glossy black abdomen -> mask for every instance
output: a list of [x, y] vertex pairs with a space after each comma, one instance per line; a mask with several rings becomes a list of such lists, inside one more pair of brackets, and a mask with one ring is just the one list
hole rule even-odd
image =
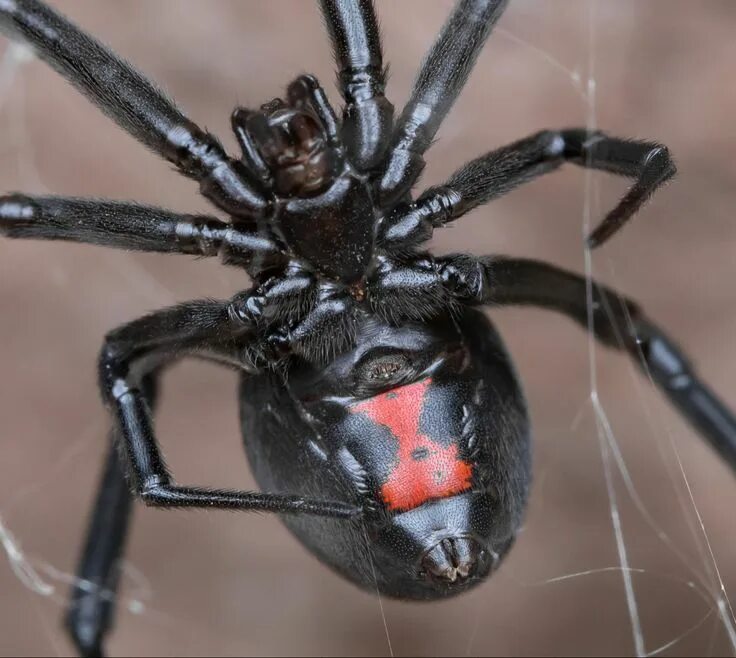
[[[446, 378], [457, 369], [457, 384], [450, 380], [435, 390], [448, 392], [435, 413], [424, 413], [422, 431], [446, 439], [472, 468], [472, 485], [406, 509], [393, 509], [380, 497], [385, 478], [381, 465], [396, 458], [388, 442], [384, 457], [372, 454], [386, 438], [385, 429], [354, 431], [368, 425], [341, 421], [341, 407], [347, 410], [367, 397], [365, 391], [346, 398], [342, 385], [353, 373], [339, 364], [320, 370], [304, 365], [292, 368], [285, 381], [274, 372], [243, 378], [240, 389], [241, 424], [246, 452], [261, 490], [353, 503], [367, 510], [359, 521], [334, 520], [310, 516], [284, 515], [283, 522], [317, 557], [360, 586], [400, 598], [429, 599], [453, 595], [463, 587], [444, 588], [420, 576], [422, 555], [442, 536], [473, 537], [494, 557], [494, 568], [512, 544], [523, 517], [530, 480], [530, 438], [526, 405], [512, 362], [496, 330], [481, 313], [467, 308], [457, 318], [444, 317], [408, 327], [391, 327], [368, 315], [359, 333], [355, 359], [365, 359], [366, 345], [381, 352], [416, 341], [431, 362], [450, 360], [444, 368]], [[436, 368], [432, 375], [417, 373], [418, 381], [441, 378]], [[464, 588], [477, 584], [491, 570], [490, 566]], [[351, 352], [337, 358], [351, 362]], [[457, 409], [446, 404], [455, 398]], [[404, 391], [413, 384], [401, 382]]]
[[[241, 428], [246, 454], [255, 478], [261, 490], [308, 496], [312, 498], [351, 501], [353, 496], [350, 485], [331, 469], [328, 452], [315, 431], [301, 413], [280, 377], [273, 373], [267, 373], [254, 377], [243, 376], [239, 387]], [[281, 519], [292, 533], [313, 553], [322, 561], [348, 578], [361, 584], [369, 581], [371, 573], [361, 568], [361, 563], [354, 560], [354, 551], [364, 540], [360, 533], [360, 525], [348, 521], [315, 516], [283, 515]]]

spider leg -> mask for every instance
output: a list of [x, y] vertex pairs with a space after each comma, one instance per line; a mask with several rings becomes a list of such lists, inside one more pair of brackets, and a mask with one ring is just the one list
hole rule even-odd
[[[77, 572], [78, 581], [71, 594], [66, 620], [66, 627], [81, 656], [102, 656], [105, 635], [113, 628], [120, 561], [122, 556], [131, 515], [133, 495], [125, 475], [126, 461], [121, 452], [123, 438], [117, 433], [109, 451], [89, 525], [87, 537]], [[285, 313], [293, 313], [302, 320], [304, 308], [311, 298], [310, 290], [314, 287], [313, 277], [293, 271], [288, 277], [273, 279], [259, 288], [256, 293], [243, 293], [235, 298], [228, 309], [229, 318], [234, 314], [241, 322], [247, 324], [257, 321], [261, 323], [279, 322], [286, 319]], [[159, 369], [147, 372], [154, 360], [149, 360], [142, 370], [146, 375], [138, 375], [142, 399], [150, 411], [154, 408]], [[118, 338], [107, 342], [115, 344], [114, 351], [127, 351], [135, 348]], [[311, 330], [325, 330], [322, 326], [314, 327], [316, 318], [309, 320]], [[306, 328], [297, 324], [296, 334], [305, 333]], [[187, 349], [192, 347], [179, 344], [179, 348]], [[148, 331], [141, 322], [140, 331]], [[171, 322], [169, 317], [164, 324]]]
[[458, 300], [464, 303], [500, 306], [511, 305], [529, 305], [545, 308], [565, 314], [584, 328], [589, 330], [589, 289], [591, 293], [592, 330], [596, 339], [611, 347], [626, 350], [680, 413], [689, 421], [732, 468], [736, 471], [736, 417], [697, 376], [685, 355], [660, 327], [649, 320], [635, 303], [612, 290], [592, 282], [592, 290], [584, 277], [538, 261], [495, 257], [452, 256], [439, 261], [441, 276]]
[[268, 238], [258, 236], [210, 216], [181, 214], [154, 207], [125, 202], [59, 197], [33, 197], [17, 194], [0, 197], [0, 234], [12, 238], [64, 240], [132, 250], [192, 254], [199, 256], [221, 255], [225, 261], [256, 269], [274, 266], [284, 258], [278, 245]]
[[323, 280], [313, 287], [312, 293], [314, 302], [310, 309], [295, 320], [287, 330], [273, 337], [275, 350], [290, 354], [296, 354], [311, 362], [325, 364], [332, 360], [336, 355], [351, 345], [355, 335], [356, 315], [356, 307], [350, 294], [341, 287]]
[[[88, 527], [86, 540], [77, 570], [77, 581], [72, 589], [65, 619], [65, 626], [80, 656], [102, 656], [105, 636], [113, 628], [120, 567], [131, 517], [133, 498], [126, 478], [117, 440], [114, 436], [109, 448]], [[150, 407], [154, 405], [156, 384], [155, 373], [141, 381], [143, 393]]]
[[416, 181], [424, 168], [423, 154], [429, 147], [441, 123], [460, 93], [493, 26], [500, 17], [508, 0], [458, 0], [440, 34], [423, 62], [410, 99], [404, 109], [394, 129], [378, 190], [380, 200], [383, 206], [389, 205], [404, 196]]
[[390, 136], [394, 110], [393, 106], [384, 95], [386, 74], [383, 63], [379, 30], [372, 0], [320, 0], [321, 9], [328, 29], [338, 67], [338, 85], [346, 104], [343, 112], [342, 131], [352, 162], [360, 169], [364, 171], [374, 167], [383, 155]]
[[433, 229], [460, 217], [477, 206], [499, 197], [519, 186], [556, 169], [567, 161], [583, 167], [602, 170], [635, 179], [634, 184], [586, 240], [591, 249], [601, 245], [623, 226], [663, 183], [674, 176], [676, 169], [667, 148], [657, 143], [627, 140], [581, 129], [568, 129], [559, 131], [544, 131], [490, 152], [464, 165], [443, 185], [427, 189], [415, 203], [398, 206], [383, 228], [381, 239], [385, 244], [400, 248], [415, 245], [431, 237]]
[[56, 12], [38, 0], [14, 0], [0, 3], [0, 29], [12, 38], [27, 41], [38, 56], [64, 76], [119, 125], [146, 146], [172, 163], [184, 174], [199, 181], [202, 193], [216, 205], [232, 215], [258, 219], [267, 213], [270, 204], [251, 182], [242, 164], [230, 158], [215, 137], [204, 131], [189, 119], [153, 84], [104, 46]]
[[146, 505], [160, 507], [191, 507], [318, 515], [349, 519], [360, 514], [360, 509], [347, 503], [307, 499], [302, 496], [178, 486], [174, 483], [164, 461], [153, 431], [151, 411], [141, 387], [141, 377], [188, 352], [243, 368], [252, 368], [242, 356], [252, 338], [232, 304], [226, 302], [204, 301], [190, 303], [156, 312], [121, 327], [108, 334], [100, 358], [100, 385], [103, 397], [114, 415], [134, 492]]
[[378, 262], [367, 283], [368, 299], [373, 311], [391, 323], [398, 324], [408, 319], [422, 321], [430, 318], [452, 306], [456, 301], [442, 278], [440, 269], [431, 257], [423, 255], [414, 255], [408, 258], [397, 260], [384, 256]]

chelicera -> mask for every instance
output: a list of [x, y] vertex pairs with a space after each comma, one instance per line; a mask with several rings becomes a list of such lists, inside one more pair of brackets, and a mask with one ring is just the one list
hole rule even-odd
[[[114, 419], [115, 431], [79, 569], [80, 582], [97, 586], [75, 587], [66, 622], [77, 648], [85, 656], [99, 653], [112, 620], [117, 577], [133, 496], [157, 508], [192, 507], [276, 512], [313, 554], [358, 585], [406, 599], [435, 599], [455, 595], [483, 581], [507, 555], [522, 521], [530, 480], [530, 435], [523, 393], [501, 338], [478, 307], [532, 304], [565, 313], [604, 344], [630, 353], [671, 401], [732, 466], [736, 466], [736, 419], [693, 374], [686, 358], [634, 302], [596, 285], [589, 300], [585, 279], [537, 261], [496, 256], [433, 256], [421, 248], [435, 229], [567, 162], [632, 178], [633, 185], [587, 240], [592, 249], [611, 237], [676, 170], [666, 148], [658, 143], [622, 139], [580, 128], [546, 130], [491, 151], [461, 167], [445, 184], [411, 195], [424, 165], [423, 157], [464, 84], [483, 45], [507, 3], [502, 0], [459, 0], [421, 66], [410, 100], [398, 117], [384, 94], [385, 74], [376, 19], [370, 0], [320, 0], [334, 51], [344, 108], [338, 120], [318, 80], [305, 74], [289, 84], [285, 96], [254, 109], [236, 108], [231, 121], [242, 155], [229, 157], [215, 137], [199, 128], [152, 84], [107, 49], [39, 0], [6, 0], [0, 4], [0, 27], [14, 39], [23, 40], [130, 134], [199, 183], [202, 194], [229, 219], [183, 214], [131, 203], [13, 194], [0, 198], [0, 232], [11, 238], [70, 240], [127, 249], [221, 257], [226, 264], [242, 268], [254, 280], [251, 288], [226, 301], [195, 301], [157, 312], [111, 331], [100, 353], [99, 374], [102, 396]], [[158, 376], [166, 365], [189, 354], [212, 360], [242, 372], [239, 397], [244, 445], [262, 492], [219, 490], [177, 485], [164, 462], [152, 424]]]

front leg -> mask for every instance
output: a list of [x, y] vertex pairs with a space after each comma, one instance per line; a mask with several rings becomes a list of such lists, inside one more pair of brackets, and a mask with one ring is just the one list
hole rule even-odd
[[182, 214], [156, 207], [127, 202], [52, 196], [30, 196], [19, 194], [0, 196], [0, 234], [12, 238], [54, 240], [62, 240], [130, 250], [188, 254], [200, 256], [221, 256], [226, 263], [240, 265], [255, 271], [275, 267], [284, 261], [284, 257], [275, 241], [237, 225], [229, 224], [211, 216]]
[[141, 388], [141, 379], [147, 372], [187, 353], [199, 354], [218, 361], [245, 367], [243, 355], [252, 337], [231, 305], [225, 302], [206, 301], [190, 303], [157, 312], [121, 327], [107, 336], [100, 359], [100, 384], [104, 400], [110, 408], [116, 421], [128, 472], [134, 492], [147, 505], [159, 507], [194, 507], [318, 515], [341, 518], [351, 518], [360, 514], [360, 509], [348, 503], [307, 499], [301, 496], [180, 486], [175, 483], [165, 464], [154, 432], [150, 407]]
[[567, 162], [586, 168], [601, 170], [634, 179], [633, 185], [586, 240], [590, 249], [600, 246], [611, 237], [634, 215], [659, 187], [675, 175], [676, 168], [667, 148], [654, 142], [628, 140], [580, 128], [543, 131], [490, 152], [464, 165], [442, 185], [428, 189], [413, 203], [400, 205], [385, 222], [378, 239], [386, 246], [393, 249], [404, 249], [428, 240], [434, 229], [461, 217], [476, 207], [485, 204], [510, 192], [516, 188], [555, 170]]
[[458, 0], [435, 42], [423, 61], [410, 98], [395, 125], [386, 156], [377, 190], [378, 197], [382, 206], [390, 206], [408, 193], [423, 171], [425, 163], [423, 156], [432, 143], [441, 124], [465, 85], [477, 58], [491, 31], [506, 7], [508, 0]]
[[242, 164], [229, 157], [217, 139], [199, 127], [182, 113], [154, 84], [96, 40], [39, 0], [14, 0], [0, 3], [0, 29], [14, 39], [27, 42], [37, 56], [58, 71], [121, 127], [146, 146], [172, 163], [185, 175], [198, 181], [203, 195], [229, 214], [249, 218], [261, 218], [269, 212], [270, 202], [253, 184]]
[[343, 113], [342, 134], [353, 162], [360, 170], [367, 171], [376, 165], [382, 156], [390, 137], [394, 108], [385, 96], [386, 72], [383, 63], [380, 34], [372, 0], [320, 0], [321, 10], [332, 42], [335, 60], [339, 68], [338, 81], [341, 93], [346, 103]]

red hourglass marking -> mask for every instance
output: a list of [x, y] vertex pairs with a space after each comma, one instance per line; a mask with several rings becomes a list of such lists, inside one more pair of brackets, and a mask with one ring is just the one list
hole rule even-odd
[[431, 500], [450, 496], [471, 488], [472, 465], [458, 458], [458, 445], [452, 444], [444, 447], [419, 431], [419, 420], [423, 409], [426, 392], [432, 381], [429, 377], [421, 381], [389, 391], [352, 406], [351, 412], [365, 414], [375, 422], [388, 428], [398, 441], [397, 461], [387, 480], [381, 489], [382, 499], [390, 510], [409, 510]]

